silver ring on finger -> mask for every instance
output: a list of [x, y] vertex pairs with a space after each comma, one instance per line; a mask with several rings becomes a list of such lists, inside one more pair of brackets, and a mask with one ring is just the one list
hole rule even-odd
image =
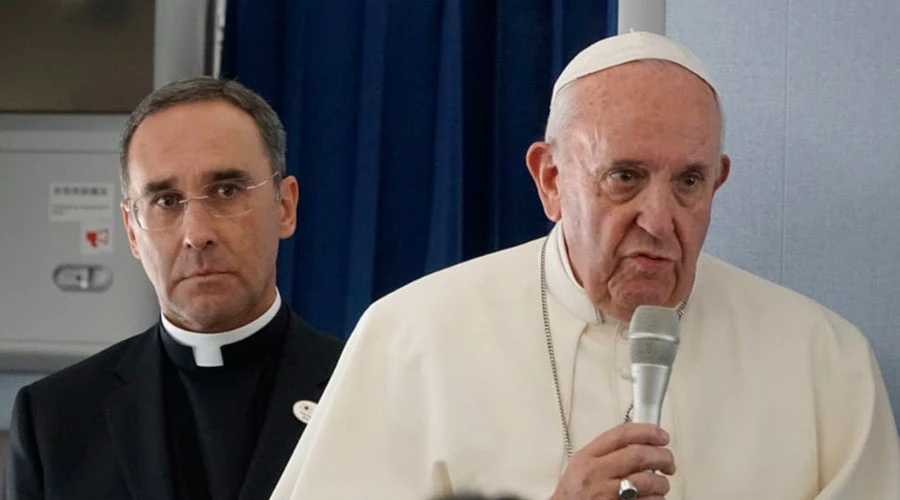
[[619, 486], [618, 497], [619, 500], [634, 500], [638, 498], [638, 492], [636, 488], [632, 482], [629, 479], [625, 478], [620, 480]]

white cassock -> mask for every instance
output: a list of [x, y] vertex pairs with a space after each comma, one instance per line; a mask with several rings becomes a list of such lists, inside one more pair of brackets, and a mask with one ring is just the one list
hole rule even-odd
[[[412, 283], [370, 306], [353, 333], [310, 426], [306, 429], [273, 495], [274, 500], [382, 499], [425, 500], [435, 494], [475, 490], [487, 494], [512, 493], [532, 500], [544, 500], [553, 493], [567, 460], [542, 319], [539, 265], [542, 239], [443, 270]], [[681, 323], [681, 342], [664, 406], [661, 426], [670, 433], [677, 468], [667, 500], [739, 499], [802, 500], [900, 499], [900, 445], [883, 380], [867, 341], [853, 325], [812, 300], [702, 254], [693, 290]], [[622, 422], [631, 400], [625, 323], [600, 319], [580, 286], [572, 278], [558, 226], [549, 236], [547, 251], [548, 308], [563, 401], [575, 450]]]

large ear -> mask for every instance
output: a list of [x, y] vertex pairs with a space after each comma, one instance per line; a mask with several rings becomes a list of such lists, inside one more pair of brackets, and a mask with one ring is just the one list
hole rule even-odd
[[283, 240], [293, 235], [296, 229], [297, 215], [297, 209], [299, 197], [299, 188], [297, 180], [294, 176], [287, 176], [281, 180], [279, 187], [280, 195], [280, 236]]
[[127, 201], [122, 201], [120, 205], [121, 207], [121, 212], [125, 229], [128, 239], [131, 252], [136, 259], [140, 260], [140, 255], [137, 248], [134, 229], [131, 218], [132, 214], [129, 211]]
[[731, 163], [730, 158], [726, 154], [721, 155], [719, 173], [715, 183], [715, 190], [717, 190], [725, 183], [729, 176], [730, 172], [730, 167]]
[[526, 154], [526, 163], [537, 188], [545, 214], [551, 221], [558, 222], [561, 217], [561, 212], [559, 190], [559, 170], [553, 160], [552, 147], [548, 142], [538, 141], [530, 146]]

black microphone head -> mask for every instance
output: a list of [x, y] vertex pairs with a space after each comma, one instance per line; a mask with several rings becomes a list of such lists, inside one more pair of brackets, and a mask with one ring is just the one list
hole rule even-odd
[[671, 367], [674, 362], [680, 338], [678, 317], [673, 310], [665, 307], [641, 305], [635, 310], [630, 323], [628, 341], [632, 363], [651, 364]]

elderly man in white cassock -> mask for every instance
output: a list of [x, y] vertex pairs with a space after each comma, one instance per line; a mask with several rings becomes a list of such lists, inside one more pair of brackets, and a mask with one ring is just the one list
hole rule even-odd
[[[723, 121], [718, 95], [701, 62], [682, 46], [660, 35], [632, 33], [601, 40], [574, 58], [555, 84], [545, 141], [533, 144], [525, 157], [547, 216], [557, 224], [547, 237], [461, 264], [418, 280], [371, 305], [354, 331], [309, 428], [304, 433], [272, 499], [418, 499], [455, 492], [509, 493], [532, 499], [670, 499], [835, 500], [900, 498], [900, 446], [884, 383], [868, 342], [852, 324], [816, 302], [702, 253], [714, 195], [728, 177], [731, 160], [721, 152]], [[639, 305], [667, 306], [680, 317], [680, 344], [658, 425], [628, 422], [633, 401], [627, 335], [631, 315]]]

